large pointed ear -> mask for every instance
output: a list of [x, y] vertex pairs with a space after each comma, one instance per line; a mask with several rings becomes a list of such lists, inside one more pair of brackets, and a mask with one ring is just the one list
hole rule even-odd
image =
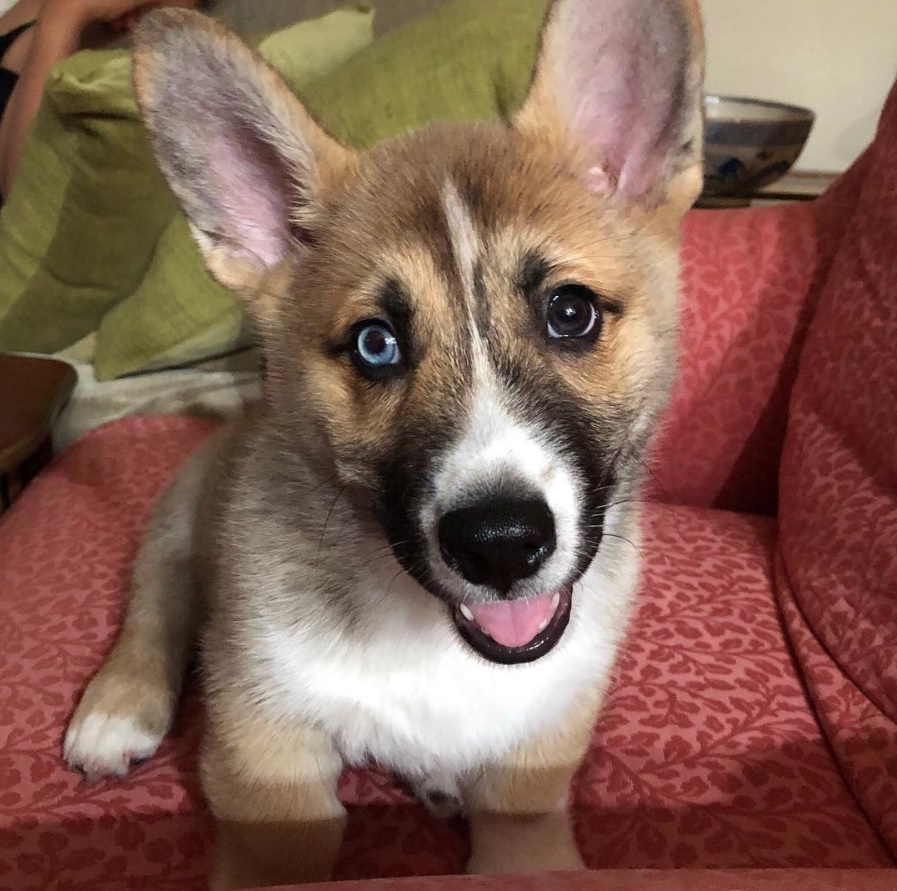
[[548, 9], [530, 91], [514, 122], [516, 127], [570, 151], [588, 189], [611, 194], [652, 211], [663, 205], [682, 214], [700, 193], [702, 177], [704, 47], [702, 27], [695, 0], [554, 0]]
[[269, 297], [270, 284], [278, 279], [306, 240], [313, 238], [320, 196], [350, 166], [352, 155], [323, 132], [273, 71], [237, 38], [203, 15], [173, 7], [148, 14], [135, 31], [134, 79], [138, 103], [149, 130], [160, 168], [180, 201], [210, 273], [223, 284], [260, 303]]

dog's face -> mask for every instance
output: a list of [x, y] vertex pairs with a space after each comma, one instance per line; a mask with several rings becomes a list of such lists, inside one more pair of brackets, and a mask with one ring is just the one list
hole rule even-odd
[[[269, 366], [269, 398], [274, 418], [299, 447], [319, 455], [343, 485], [365, 494], [401, 565], [449, 608], [465, 640], [490, 660], [526, 662], [548, 653], [566, 629], [574, 584], [598, 553], [608, 508], [632, 494], [642, 450], [667, 393], [674, 353], [677, 223], [700, 187], [702, 49], [697, 15], [687, 0], [558, 0], [550, 8], [530, 95], [512, 123], [430, 129], [356, 155], [333, 142], [243, 46], [199, 19], [175, 12], [152, 17], [138, 38], [137, 88], [163, 168], [182, 202], [212, 274], [246, 295], [262, 330]], [[196, 89], [184, 92], [183, 77], [189, 65]], [[223, 99], [218, 83], [236, 85]]]
[[459, 626], [476, 649], [507, 662], [546, 653], [564, 631], [573, 583], [589, 564], [600, 542], [605, 505], [621, 498], [620, 485], [633, 477], [644, 435], [667, 387], [674, 320], [675, 273], [668, 241], [636, 229], [606, 200], [589, 195], [542, 146], [507, 128], [489, 126], [416, 135], [365, 156], [317, 230], [315, 245], [301, 264], [301, 287], [272, 332], [273, 393], [283, 416], [309, 423], [299, 406], [314, 405], [341, 479], [371, 492], [393, 549], [404, 567], [432, 592], [452, 606]]

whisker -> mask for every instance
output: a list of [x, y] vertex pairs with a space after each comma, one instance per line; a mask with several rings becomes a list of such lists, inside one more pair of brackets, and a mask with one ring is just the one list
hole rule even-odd
[[640, 549], [640, 547], [628, 537], [614, 533], [604, 533], [605, 536], [611, 538], [619, 540], [629, 544], [637, 553]]
[[362, 556], [367, 557], [383, 552], [388, 552], [392, 551], [394, 547], [400, 547], [405, 545], [412, 544], [412, 540], [405, 540], [394, 543], [396, 544], [387, 543], [373, 550]]
[[387, 586], [386, 592], [386, 596], [388, 596], [392, 585], [401, 575], [405, 574], [410, 576], [406, 569], [400, 566], [399, 570], [390, 580]]
[[322, 547], [328, 524], [338, 501], [346, 489], [344, 484], [339, 489], [327, 513], [322, 529], [315, 560], [315, 566], [319, 561]]
[[638, 462], [645, 470], [652, 480], [658, 491], [664, 498], [668, 498], [668, 493], [660, 480], [650, 466], [640, 454], [636, 456]]

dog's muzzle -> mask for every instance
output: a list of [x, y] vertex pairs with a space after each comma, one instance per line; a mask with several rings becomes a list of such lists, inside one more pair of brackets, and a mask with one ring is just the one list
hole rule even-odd
[[480, 654], [491, 661], [506, 664], [530, 662], [544, 656], [558, 643], [568, 625], [572, 600], [572, 587], [527, 597], [512, 597], [510, 593], [515, 583], [535, 574], [556, 550], [555, 518], [542, 498], [517, 499], [495, 498], [447, 512], [438, 523], [438, 537], [442, 556], [447, 565], [469, 582], [494, 589], [500, 599], [486, 602], [464, 602], [452, 608], [453, 618], [464, 640]]

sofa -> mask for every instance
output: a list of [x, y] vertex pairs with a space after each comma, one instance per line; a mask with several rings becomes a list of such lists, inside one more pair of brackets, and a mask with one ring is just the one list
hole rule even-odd
[[[873, 144], [828, 193], [813, 202], [750, 210], [691, 212], [684, 225], [680, 380], [650, 460], [641, 548], [644, 564], [639, 606], [587, 756], [572, 789], [577, 838], [588, 867], [604, 872], [523, 880], [437, 879], [368, 887], [442, 888], [897, 888], [897, 546], [897, 90], [894, 86]], [[64, 766], [59, 749], [67, 716], [114, 636], [130, 568], [151, 504], [179, 462], [215, 428], [212, 420], [178, 416], [139, 416], [95, 429], [59, 455], [0, 520], [0, 887], [9, 891], [60, 889], [186, 891], [202, 888], [211, 828], [196, 777], [196, 751], [203, 718], [199, 682], [192, 678], [174, 731], [155, 756], [124, 779], [89, 786]], [[337, 879], [454, 875], [463, 871], [468, 848], [460, 822], [436, 822], [386, 774], [347, 770], [339, 788], [350, 814]]]

